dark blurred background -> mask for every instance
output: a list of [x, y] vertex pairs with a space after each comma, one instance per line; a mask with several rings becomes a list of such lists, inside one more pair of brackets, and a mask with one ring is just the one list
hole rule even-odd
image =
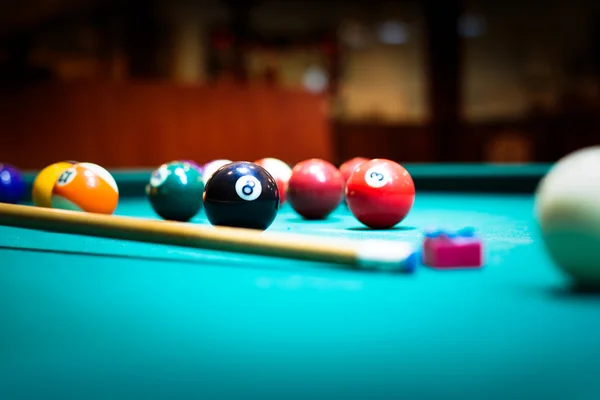
[[82, 0], [22, 0], [0, 3], [0, 160], [26, 168], [38, 168], [63, 159], [96, 162], [108, 167], [148, 167], [177, 158], [205, 162], [219, 157], [247, 161], [271, 155], [293, 163], [313, 156], [339, 163], [354, 156], [384, 157], [403, 162], [469, 162], [524, 163], [553, 161], [580, 147], [600, 142], [600, 3], [596, 0], [513, 2], [467, 0], [419, 1], [264, 0], [246, 1], [207, 0], [141, 1]]

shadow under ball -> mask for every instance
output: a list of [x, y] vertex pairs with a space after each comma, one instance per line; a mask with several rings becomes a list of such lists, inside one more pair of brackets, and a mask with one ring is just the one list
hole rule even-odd
[[262, 230], [266, 230], [276, 218], [280, 201], [280, 194], [275, 179], [263, 168], [256, 164], [248, 162], [235, 162], [226, 165], [217, 170], [207, 183], [204, 194], [204, 205], [206, 216], [212, 225]]

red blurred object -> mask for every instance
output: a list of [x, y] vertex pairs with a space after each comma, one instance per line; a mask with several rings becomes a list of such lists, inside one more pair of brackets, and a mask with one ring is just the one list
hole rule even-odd
[[353, 215], [362, 223], [371, 228], [384, 229], [391, 228], [403, 220], [412, 208], [415, 198], [415, 186], [412, 178], [406, 169], [398, 163], [384, 159], [374, 159], [361, 164], [354, 170], [346, 184], [346, 202]]
[[235, 43], [235, 35], [227, 29], [218, 29], [213, 33], [211, 41], [214, 47], [218, 49], [225, 49], [233, 47]]
[[332, 164], [326, 161], [319, 159], [309, 159], [296, 164], [292, 171], [292, 175], [288, 184], [288, 200], [293, 209], [299, 214], [307, 219], [324, 219], [339, 206], [343, 198], [344, 183], [340, 171]]
[[475, 237], [453, 237], [442, 234], [435, 237], [426, 237], [423, 242], [423, 250], [422, 254], [423, 260], [423, 264], [438, 269], [463, 268], [481, 268], [483, 264], [483, 248], [481, 240]]
[[353, 157], [355, 158], [350, 159], [343, 163], [340, 167], [340, 171], [345, 183], [349, 179], [353, 171], [360, 165], [365, 162], [369, 160], [369, 159], [362, 157]]
[[321, 49], [324, 53], [328, 55], [332, 55], [336, 54], [338, 50], [337, 41], [328, 36], [326, 36], [322, 39], [321, 44]]

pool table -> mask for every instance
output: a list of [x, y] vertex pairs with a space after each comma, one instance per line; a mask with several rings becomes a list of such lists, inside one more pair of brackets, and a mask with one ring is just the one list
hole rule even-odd
[[[420, 244], [424, 228], [474, 226], [485, 242], [485, 266], [480, 269], [438, 270], [421, 266], [411, 275], [341, 270], [331, 265], [82, 236], [0, 227], [0, 399], [197, 399], [220, 398], [261, 399], [317, 398], [472, 399], [600, 399], [600, 294], [573, 289], [542, 248], [533, 212], [534, 189], [549, 166], [441, 165], [406, 165], [417, 186], [416, 202], [409, 216], [393, 230], [369, 230], [356, 221], [343, 204], [325, 221], [305, 221], [284, 204], [269, 231], [305, 233], [310, 235], [385, 239]], [[157, 219], [145, 198], [143, 189], [151, 171], [113, 171], [122, 195], [116, 214]], [[202, 213], [191, 223], [208, 224]]]

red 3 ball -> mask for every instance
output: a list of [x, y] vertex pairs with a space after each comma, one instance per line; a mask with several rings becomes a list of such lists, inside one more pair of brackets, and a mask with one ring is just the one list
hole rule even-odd
[[412, 208], [415, 198], [415, 186], [412, 178], [406, 169], [398, 163], [384, 159], [373, 159], [359, 165], [352, 173], [346, 184], [346, 202], [351, 212], [360, 222], [369, 227], [377, 229], [383, 229], [392, 228], [404, 219]]
[[339, 206], [343, 198], [344, 192], [344, 182], [340, 171], [332, 164], [326, 161], [319, 159], [309, 159], [296, 164], [292, 170], [292, 174], [288, 183], [288, 200], [292, 208], [303, 217], [307, 219], [324, 219]]

